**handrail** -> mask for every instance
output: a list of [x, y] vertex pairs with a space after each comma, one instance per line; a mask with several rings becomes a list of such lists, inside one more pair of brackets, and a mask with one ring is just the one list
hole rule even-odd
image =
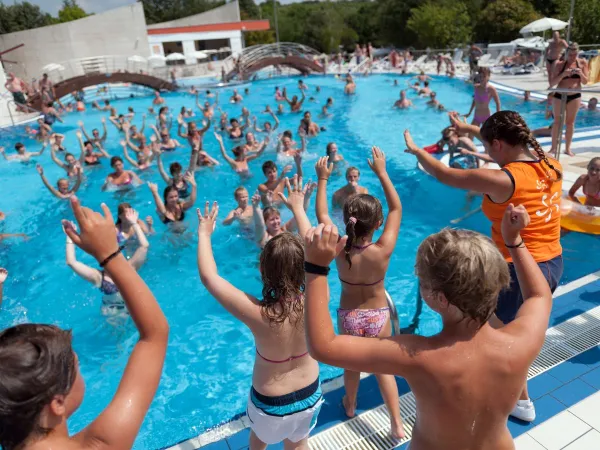
[[367, 57], [359, 64], [350, 70], [350, 73], [354, 73], [358, 71], [362, 70], [363, 66], [367, 65], [368, 63], [372, 61], [370, 57]]
[[392, 335], [397, 336], [401, 334], [401, 330], [399, 322], [398, 314], [397, 309], [390, 295], [386, 289], [385, 292], [386, 298], [390, 312], [390, 319], [392, 327]]

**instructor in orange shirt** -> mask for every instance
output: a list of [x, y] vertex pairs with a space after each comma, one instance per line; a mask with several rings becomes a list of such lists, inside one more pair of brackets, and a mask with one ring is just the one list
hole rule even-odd
[[[479, 137], [491, 158], [500, 166], [502, 170], [478, 169], [470, 170], [450, 168], [414, 144], [409, 132], [405, 131], [407, 152], [416, 155], [423, 168], [439, 181], [447, 185], [484, 194], [482, 211], [492, 223], [492, 238], [509, 265], [511, 280], [510, 288], [500, 293], [495, 314], [490, 323], [497, 328], [514, 320], [523, 300], [516, 272], [500, 231], [503, 214], [508, 204], [524, 205], [532, 221], [521, 233], [523, 241], [516, 246], [526, 246], [541, 269], [552, 291], [557, 287], [563, 272], [562, 248], [560, 242], [560, 206], [562, 191], [562, 168], [559, 162], [546, 156], [523, 119], [516, 111], [499, 111], [488, 118], [479, 129], [473, 126], [464, 124], [451, 118], [455, 127]], [[535, 407], [529, 398], [526, 385], [511, 415], [525, 421], [532, 422], [535, 418]]]

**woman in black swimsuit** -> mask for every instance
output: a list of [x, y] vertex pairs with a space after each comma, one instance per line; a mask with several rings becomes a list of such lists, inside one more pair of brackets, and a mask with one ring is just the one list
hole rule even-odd
[[[577, 57], [579, 48], [577, 43], [571, 43], [568, 48], [565, 61], [555, 63], [550, 83], [551, 86], [568, 89], [581, 89], [582, 84], [587, 84], [588, 80], [588, 68], [587, 61]], [[565, 153], [571, 156], [575, 156], [571, 151], [571, 146], [574, 130], [575, 121], [580, 107], [581, 99], [580, 93], [566, 95], [567, 101], [565, 119], [566, 131], [565, 139], [566, 143], [565, 148]], [[552, 139], [552, 146], [551, 153], [557, 154], [558, 140], [562, 134], [562, 129], [560, 129], [561, 93], [555, 93], [553, 101], [554, 121]]]
[[76, 135], [80, 144], [81, 149], [80, 164], [90, 166], [97, 165], [101, 164], [100, 158], [110, 158], [110, 156], [102, 147], [99, 143], [96, 143], [96, 147], [97, 147], [99, 151], [95, 153], [93, 144], [89, 141], [83, 141], [81, 132], [77, 130]]
[[152, 193], [156, 205], [160, 220], [165, 224], [184, 221], [185, 216], [185, 212], [193, 206], [196, 200], [197, 189], [195, 180], [193, 175], [188, 173], [184, 176], [186, 181], [192, 188], [190, 197], [185, 201], [181, 200], [176, 187], [172, 186], [167, 186], [163, 193], [163, 200], [159, 197], [157, 184], [148, 182], [148, 185]]

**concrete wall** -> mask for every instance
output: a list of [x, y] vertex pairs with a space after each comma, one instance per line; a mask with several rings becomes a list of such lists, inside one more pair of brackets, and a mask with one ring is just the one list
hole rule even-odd
[[5, 55], [8, 60], [18, 61], [16, 65], [6, 64], [6, 72], [11, 71], [28, 81], [42, 76], [42, 68], [50, 63], [60, 63], [68, 60], [107, 55], [123, 55], [128, 56], [139, 55], [145, 57], [150, 56], [145, 18], [142, 4], [137, 2], [131, 5], [111, 10], [82, 19], [66, 23], [13, 33], [0, 35], [0, 47], [5, 49], [24, 43], [24, 47]]
[[[242, 32], [238, 30], [230, 31], [201, 32], [191, 33], [179, 33], [152, 35], [148, 35], [149, 45], [154, 54], [159, 54], [165, 56], [162, 43], [167, 42], [182, 42], [183, 54], [187, 56], [186, 64], [194, 64], [197, 60], [190, 55], [195, 52], [195, 41], [200, 40], [229, 39], [232, 53], [236, 54], [241, 52], [243, 48], [242, 36]], [[153, 52], [157, 49], [157, 53]]]
[[211, 10], [202, 13], [171, 21], [150, 25], [146, 28], [152, 29], [178, 27], [224, 23], [233, 22], [237, 22], [241, 20], [240, 15], [238, 2], [237, 0]]

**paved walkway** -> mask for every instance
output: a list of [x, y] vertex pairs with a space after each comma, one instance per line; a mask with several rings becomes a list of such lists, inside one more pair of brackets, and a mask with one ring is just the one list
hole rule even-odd
[[[505, 84], [518, 89], [545, 94], [548, 92], [548, 84], [547, 75], [543, 71], [535, 74], [519, 75], [513, 75], [493, 74], [491, 80], [494, 82]], [[600, 98], [600, 93], [587, 93], [583, 92], [582, 97], [586, 101], [593, 97]], [[588, 86], [583, 86], [583, 90], [589, 89], [600, 90], [600, 82], [599, 84]]]

